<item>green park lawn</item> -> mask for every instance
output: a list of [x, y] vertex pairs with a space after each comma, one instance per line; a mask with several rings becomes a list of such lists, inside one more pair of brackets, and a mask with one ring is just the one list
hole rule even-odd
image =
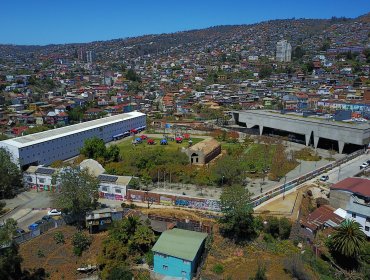
[[[153, 149], [157, 147], [163, 147], [164, 152], [165, 151], [174, 151], [181, 150], [181, 148], [188, 148], [189, 144], [188, 140], [183, 140], [183, 142], [181, 143], [176, 143], [176, 141], [172, 141], [168, 140], [168, 145], [160, 145], [161, 137], [155, 138], [149, 138], [152, 139], [157, 143], [155, 145], [151, 145], [147, 144], [147, 140], [143, 140], [140, 144], [133, 145], [132, 142], [133, 137], [130, 137], [130, 138], [117, 144], [117, 145], [120, 149], [121, 153], [121, 155], [125, 155], [133, 150], [144, 149], [144, 150], [149, 149]], [[199, 138], [191, 138], [192, 142], [193, 145], [200, 142], [205, 139]], [[135, 137], [136, 138], [140, 136]]]

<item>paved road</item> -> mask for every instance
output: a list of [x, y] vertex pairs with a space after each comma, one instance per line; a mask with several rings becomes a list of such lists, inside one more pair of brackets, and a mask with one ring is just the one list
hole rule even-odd
[[335, 168], [326, 174], [329, 175], [329, 183], [337, 183], [337, 182], [349, 177], [353, 177], [354, 176], [360, 172], [360, 165], [364, 162], [368, 160], [370, 160], [370, 154], [365, 154], [361, 156], [341, 165], [340, 168], [338, 167]]
[[13, 218], [18, 222], [18, 226], [26, 230], [28, 225], [40, 219], [47, 214], [47, 210], [36, 210], [39, 208], [47, 208], [51, 207], [51, 202], [49, 192], [42, 192], [31, 191], [27, 192], [24, 192], [12, 199], [4, 200], [6, 203], [6, 208], [13, 209], [12, 211], [5, 215], [0, 218], [1, 223], [2, 222], [9, 218]]

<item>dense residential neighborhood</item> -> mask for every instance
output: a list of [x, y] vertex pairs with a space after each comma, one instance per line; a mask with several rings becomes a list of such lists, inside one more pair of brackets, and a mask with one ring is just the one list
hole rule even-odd
[[355, 18], [335, 17], [328, 19], [280, 19], [245, 25], [226, 25], [194, 30], [86, 43], [56, 44], [40, 46], [0, 45], [0, 278], [5, 279], [334, 279], [370, 279], [370, 154], [370, 13]]

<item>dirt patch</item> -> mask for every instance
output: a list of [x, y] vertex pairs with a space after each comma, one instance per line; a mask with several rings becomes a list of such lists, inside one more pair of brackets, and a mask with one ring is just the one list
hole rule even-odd
[[[22, 268], [30, 270], [40, 268], [44, 268], [46, 272], [50, 274], [50, 279], [75, 279], [82, 278], [81, 274], [77, 273], [77, 268], [88, 264], [95, 265], [97, 256], [102, 247], [102, 242], [106, 235], [106, 233], [92, 235], [92, 243], [89, 249], [80, 257], [73, 256], [73, 247], [71, 244], [71, 236], [77, 231], [74, 227], [66, 226], [52, 230], [51, 230], [44, 234], [20, 245], [20, 253], [23, 259]], [[61, 231], [65, 238], [65, 244], [56, 244], [54, 238], [54, 232]]]
[[283, 198], [283, 196], [266, 204], [255, 211], [258, 214], [262, 214], [280, 216], [284, 216], [294, 221], [298, 218], [298, 213], [302, 200], [303, 193], [310, 187], [308, 186], [300, 189], [294, 192], [290, 193]]
[[195, 221], [209, 222], [211, 223], [216, 222], [212, 219], [210, 219], [206, 217], [204, 213], [198, 213], [197, 211], [193, 210], [179, 209], [169, 208], [164, 208], [158, 209], [153, 208], [149, 209], [141, 209], [139, 210], [145, 214], [150, 214], [163, 217], [182, 219], [187, 219]]

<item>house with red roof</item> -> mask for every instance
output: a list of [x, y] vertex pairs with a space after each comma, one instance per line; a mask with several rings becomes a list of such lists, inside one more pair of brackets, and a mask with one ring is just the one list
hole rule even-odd
[[330, 205], [337, 209], [343, 209], [345, 212], [345, 218], [352, 219], [358, 222], [362, 227], [362, 229], [367, 236], [370, 237], [370, 179], [366, 178], [346, 178], [330, 187]]
[[329, 227], [335, 227], [342, 223], [342, 221], [345, 219], [334, 212], [337, 210], [329, 205], [322, 205], [307, 216], [301, 219], [300, 222], [301, 227], [308, 232], [304, 235], [313, 239], [313, 237], [317, 232], [318, 230], [322, 230]]

